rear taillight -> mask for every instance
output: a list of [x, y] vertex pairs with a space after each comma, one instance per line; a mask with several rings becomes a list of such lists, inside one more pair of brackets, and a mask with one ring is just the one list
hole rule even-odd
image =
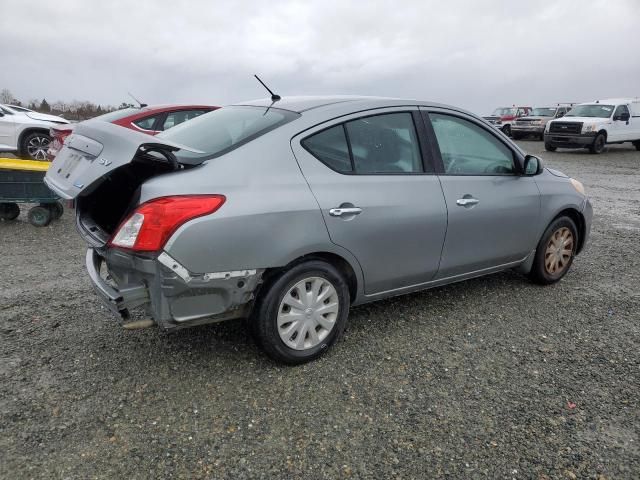
[[143, 252], [153, 252], [161, 250], [172, 234], [183, 224], [195, 218], [214, 213], [223, 205], [226, 199], [223, 195], [186, 195], [184, 196], [173, 196], [157, 198], [140, 205], [119, 227], [109, 243], [112, 246]]
[[53, 161], [56, 155], [58, 154], [64, 143], [64, 140], [72, 133], [72, 129], [67, 129], [51, 128], [50, 133], [51, 141], [48, 148], [46, 156], [49, 161]]

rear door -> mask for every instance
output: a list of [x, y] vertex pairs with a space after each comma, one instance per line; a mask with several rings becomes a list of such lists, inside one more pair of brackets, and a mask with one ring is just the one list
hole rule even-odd
[[292, 138], [292, 148], [301, 169], [321, 209], [331, 240], [351, 252], [359, 262], [364, 274], [366, 295], [370, 295], [423, 283], [433, 279], [437, 271], [446, 228], [446, 208], [440, 184], [428, 156], [423, 160], [423, 154], [428, 152], [417, 133], [424, 125], [417, 108], [377, 109], [375, 114], [356, 114], [323, 124]]
[[539, 227], [540, 205], [540, 194], [533, 177], [519, 176], [515, 150], [489, 128], [470, 116], [441, 109], [430, 109], [425, 119], [439, 158], [438, 169], [448, 211], [448, 227], [437, 278], [443, 278], [475, 272], [524, 259], [536, 246]]

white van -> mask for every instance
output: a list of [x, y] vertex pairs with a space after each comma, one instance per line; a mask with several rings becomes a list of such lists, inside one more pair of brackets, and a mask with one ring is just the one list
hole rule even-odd
[[640, 98], [612, 98], [589, 103], [583, 103], [575, 106], [563, 118], [549, 121], [546, 126], [544, 134], [545, 150], [554, 151], [558, 148], [586, 148], [592, 153], [601, 153], [604, 149], [605, 145], [628, 142], [632, 142], [636, 149], [640, 151]]

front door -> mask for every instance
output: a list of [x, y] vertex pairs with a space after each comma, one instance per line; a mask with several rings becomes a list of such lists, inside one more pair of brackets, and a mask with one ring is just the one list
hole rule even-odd
[[446, 207], [438, 178], [423, 160], [416, 130], [424, 126], [416, 108], [412, 110], [398, 109], [377, 110], [375, 115], [358, 114], [343, 118], [339, 123], [323, 124], [293, 139], [292, 147], [301, 169], [321, 209], [331, 240], [351, 252], [357, 259], [363, 271], [365, 294], [370, 295], [423, 283], [433, 279], [437, 271], [446, 228]]
[[5, 111], [0, 107], [0, 114], [3, 114], [0, 117], [0, 148], [6, 150], [15, 148], [16, 144], [15, 133], [15, 124], [13, 120], [13, 115]]
[[625, 105], [618, 105], [616, 108], [612, 117], [612, 125], [609, 133], [608, 140], [609, 142], [634, 140], [632, 133], [633, 126], [628, 107]]
[[470, 117], [438, 111], [431, 111], [428, 116], [433, 128], [442, 162], [440, 178], [448, 211], [448, 227], [437, 279], [472, 273], [524, 259], [535, 247], [538, 240], [540, 208], [540, 193], [533, 177], [519, 175], [514, 150], [481, 124]]

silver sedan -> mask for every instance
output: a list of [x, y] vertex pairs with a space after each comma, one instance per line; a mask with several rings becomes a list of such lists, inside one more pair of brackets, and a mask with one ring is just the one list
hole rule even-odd
[[[108, 123], [88, 121], [78, 125], [61, 150], [46, 176], [46, 183], [61, 197], [75, 200], [78, 230], [88, 243], [86, 266], [99, 297], [130, 328], [154, 325], [168, 330], [245, 317], [259, 343], [272, 358], [295, 365], [318, 357], [336, 341], [344, 330], [350, 306], [515, 268], [537, 283], [552, 284], [563, 278], [588, 239], [593, 210], [581, 183], [543, 165], [541, 159], [527, 154], [479, 117], [457, 108], [429, 102], [363, 97], [292, 97], [273, 101], [269, 99], [229, 106], [201, 116], [153, 138]], [[145, 320], [131, 321], [128, 311], [143, 307], [149, 313]]]

